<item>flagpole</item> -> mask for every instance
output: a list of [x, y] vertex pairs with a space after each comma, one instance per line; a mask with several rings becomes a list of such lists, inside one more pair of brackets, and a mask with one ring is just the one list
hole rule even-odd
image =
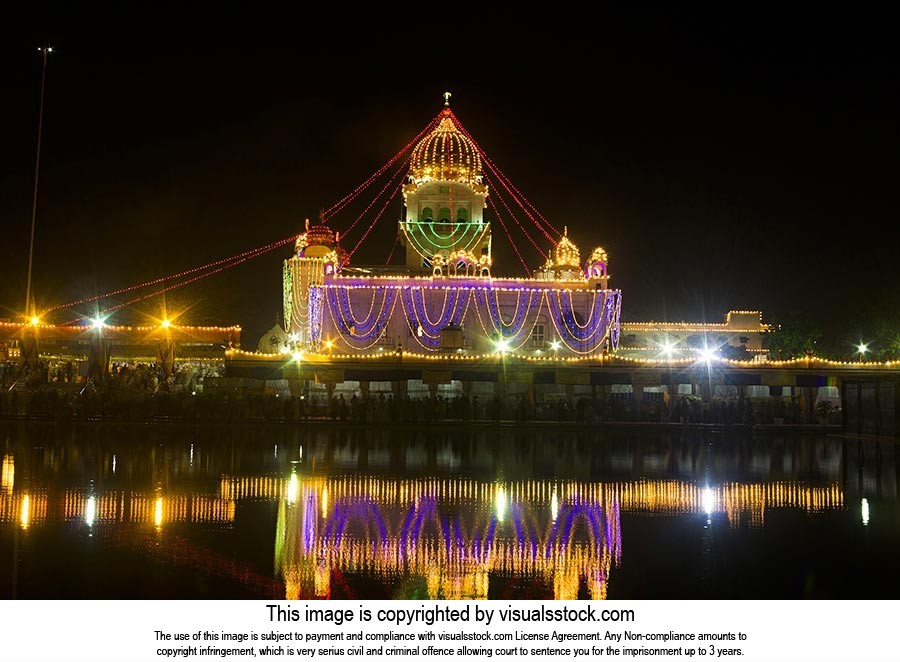
[[43, 61], [42, 65], [41, 88], [36, 156], [31, 223], [28, 266], [25, 308], [25, 315], [29, 319], [35, 315], [34, 307], [31, 300], [31, 291], [33, 256], [38, 189], [42, 132], [42, 124], [46, 73], [48, 60], [48, 54], [52, 52], [52, 48], [46, 45], [38, 49], [42, 54]]

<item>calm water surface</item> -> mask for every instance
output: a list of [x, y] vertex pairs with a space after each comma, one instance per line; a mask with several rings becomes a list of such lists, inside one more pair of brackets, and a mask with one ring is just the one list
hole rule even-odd
[[898, 463], [893, 444], [801, 436], [754, 436], [730, 433], [445, 426], [394, 430], [313, 424], [306, 427], [63, 426], [0, 423], [0, 597], [37, 598], [745, 598], [896, 598], [900, 584], [900, 509], [897, 498]]

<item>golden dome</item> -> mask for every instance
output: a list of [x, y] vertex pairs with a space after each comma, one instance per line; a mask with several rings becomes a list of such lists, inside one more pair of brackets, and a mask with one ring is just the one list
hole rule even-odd
[[556, 246], [554, 256], [554, 266], [559, 267], [571, 267], [580, 268], [580, 252], [576, 245], [567, 237], [567, 226], [564, 230], [564, 234]]
[[410, 173], [414, 182], [421, 183], [432, 180], [461, 182], [469, 185], [480, 184], [482, 173], [482, 161], [475, 144], [459, 130], [455, 116], [448, 107], [441, 112], [441, 119], [437, 127], [421, 140], [412, 151]]
[[599, 246], [592, 252], [587, 264], [594, 264], [598, 262], [602, 262], [604, 264], [608, 264], [608, 255], [604, 248]]

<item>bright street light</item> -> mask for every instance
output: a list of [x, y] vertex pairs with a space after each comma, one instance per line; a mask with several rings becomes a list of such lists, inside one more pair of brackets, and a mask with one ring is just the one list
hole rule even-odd
[[714, 349], [704, 348], [700, 353], [700, 360], [704, 362], [709, 363], [716, 358], [716, 354]]

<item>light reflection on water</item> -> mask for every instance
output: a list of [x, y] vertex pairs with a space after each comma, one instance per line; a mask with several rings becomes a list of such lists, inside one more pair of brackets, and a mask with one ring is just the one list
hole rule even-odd
[[[5, 447], [0, 495], [0, 597], [55, 597], [79, 590], [77, 597], [108, 597], [109, 592], [130, 597], [406, 597], [435, 598], [544, 597], [556, 599], [666, 596], [743, 597], [742, 591], [758, 597], [763, 589], [747, 586], [732, 562], [752, 549], [757, 564], [779, 556], [778, 542], [754, 531], [781, 530], [788, 516], [799, 540], [815, 550], [819, 540], [846, 534], [851, 509], [857, 539], [861, 530], [886, 532], [884, 553], [897, 552], [896, 520], [886, 531], [877, 514], [896, 515], [897, 465], [892, 445], [865, 448], [837, 439], [732, 439], [705, 436], [585, 434], [567, 430], [372, 431], [323, 427], [247, 431], [175, 428], [79, 428], [63, 431], [47, 426], [0, 426]], [[815, 595], [821, 562], [812, 558], [802, 590]], [[100, 568], [112, 578], [85, 596], [86, 577]], [[680, 559], [691, 585], [667, 576], [669, 565]], [[134, 576], [162, 575], [162, 582], [127, 583]], [[83, 580], [76, 583], [66, 565], [75, 558]]]

